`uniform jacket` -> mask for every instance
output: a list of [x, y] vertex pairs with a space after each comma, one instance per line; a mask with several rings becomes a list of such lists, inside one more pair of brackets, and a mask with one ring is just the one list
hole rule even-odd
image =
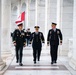
[[44, 37], [42, 32], [38, 32], [38, 33], [37, 35], [34, 31], [31, 35], [31, 39], [30, 40], [32, 43], [32, 47], [35, 48], [41, 48], [42, 46], [42, 41], [44, 44]]
[[26, 39], [30, 39], [31, 35], [31, 32], [25, 32], [26, 38]]
[[25, 40], [25, 34], [23, 30], [19, 31], [19, 29], [16, 29], [13, 34], [13, 42], [14, 42], [18, 45], [24, 45], [26, 41]]
[[52, 29], [50, 29], [48, 33], [47, 40], [49, 44], [50, 42], [50, 45], [59, 45], [59, 38], [60, 40], [61, 42], [62, 40], [62, 34], [60, 30], [61, 29], [56, 29], [56, 31], [55, 31]]

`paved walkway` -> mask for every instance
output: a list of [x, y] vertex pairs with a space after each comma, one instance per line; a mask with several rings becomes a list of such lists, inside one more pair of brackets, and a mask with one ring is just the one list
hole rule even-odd
[[[32, 53], [32, 48], [28, 47], [26, 47], [25, 49], [24, 47], [23, 61], [24, 66], [19, 66], [18, 62], [17, 64], [14, 56], [13, 59], [10, 65], [7, 69], [5, 73], [3, 74], [6, 75], [76, 75], [76, 71], [73, 70], [68, 64], [68, 58], [63, 56], [59, 56], [58, 59], [57, 64], [51, 65], [51, 60], [50, 55], [49, 51], [50, 53], [49, 49], [47, 49], [43, 48], [40, 61], [35, 64], [34, 65]], [[9, 58], [8, 60], [7, 64], [8, 66]], [[14, 49], [13, 52], [14, 54]]]

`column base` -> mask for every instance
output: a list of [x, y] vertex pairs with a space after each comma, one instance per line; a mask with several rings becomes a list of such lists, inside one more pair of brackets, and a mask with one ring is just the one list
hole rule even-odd
[[0, 72], [6, 65], [6, 63], [1, 60], [0, 61]]
[[12, 52], [9, 50], [5, 50], [7, 51], [2, 51], [1, 53], [4, 60], [8, 57], [12, 56]]
[[69, 65], [75, 70], [76, 70], [76, 60], [74, 60], [73, 58], [69, 61]]

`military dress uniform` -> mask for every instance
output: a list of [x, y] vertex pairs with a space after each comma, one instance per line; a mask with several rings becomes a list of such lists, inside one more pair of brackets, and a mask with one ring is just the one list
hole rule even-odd
[[28, 46], [30, 40], [31, 34], [32, 33], [27, 31], [25, 34], [26, 35], [27, 45]]
[[34, 59], [34, 63], [36, 63], [36, 59], [37, 57], [38, 61], [40, 60], [40, 56], [42, 47], [42, 43], [44, 43], [44, 37], [42, 32], [34, 32], [31, 34], [31, 38], [30, 41], [32, 42], [33, 54]]
[[50, 51], [52, 64], [55, 63], [56, 63], [57, 59], [57, 54], [58, 50], [59, 40], [60, 38], [60, 43], [62, 43], [62, 34], [60, 30], [61, 29], [57, 29], [57, 27], [55, 30], [51, 29], [49, 30], [47, 40], [47, 44], [51, 43], [50, 44]]
[[15, 47], [16, 55], [16, 59], [17, 61], [15, 62], [19, 63], [17, 62], [22, 63], [22, 59], [23, 51], [23, 46], [24, 46], [26, 41], [25, 40], [25, 35], [24, 30], [21, 30], [21, 31], [18, 29], [17, 28], [14, 32], [13, 38], [13, 42], [16, 43]]

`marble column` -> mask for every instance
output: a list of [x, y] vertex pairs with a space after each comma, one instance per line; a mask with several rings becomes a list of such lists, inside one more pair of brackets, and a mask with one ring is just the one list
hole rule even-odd
[[57, 0], [57, 28], [60, 28], [61, 24], [61, 1], [63, 0]]
[[39, 24], [38, 23], [38, 0], [35, 0], [35, 25]]
[[18, 2], [18, 6], [17, 9], [18, 7], [17, 11], [18, 15], [17, 16], [18, 18], [21, 12], [21, 1], [19, 0]]
[[[5, 64], [2, 59], [1, 56], [1, 35], [0, 38], [0, 71], [4, 68]], [[1, 21], [1, 0], [0, 1], [0, 35], [1, 33], [1, 26], [2, 28]]]
[[47, 32], [48, 20], [47, 22], [48, 18], [48, 0], [45, 0], [45, 45], [47, 45]]
[[66, 55], [67, 56], [68, 55], [69, 47], [69, 38], [70, 40], [73, 36], [73, 1], [75, 0], [69, 0], [71, 1], [67, 0], [61, 0], [61, 18], [60, 23], [61, 21], [60, 25], [62, 26], [58, 27], [61, 29], [63, 36], [63, 42], [62, 46], [58, 47], [60, 48], [60, 55]]
[[[63, 4], [63, 0], [57, 0], [57, 28], [61, 29], [62, 32], [62, 15], [63, 9], [62, 8]], [[59, 55], [62, 55], [63, 49], [62, 51], [62, 47], [63, 46], [59, 45]]]
[[73, 53], [71, 59], [69, 61], [70, 66], [75, 70], [76, 70], [76, 0], [74, 0], [74, 6], [73, 10], [74, 8], [73, 13], [73, 51], [72, 49]]
[[1, 9], [2, 13], [2, 16], [1, 14], [2, 20], [1, 22], [2, 28], [1, 34], [2, 32], [1, 39], [1, 44], [2, 54], [5, 56], [7, 56], [11, 54], [11, 40], [10, 42], [11, 36], [9, 35], [11, 35], [10, 31], [11, 27], [11, 0], [2, 0], [2, 5], [1, 3], [2, 7], [2, 11]]
[[29, 0], [27, 0], [26, 5], [26, 17], [25, 15], [26, 19], [25, 18], [26, 21], [26, 28], [28, 28], [28, 24], [29, 16]]

